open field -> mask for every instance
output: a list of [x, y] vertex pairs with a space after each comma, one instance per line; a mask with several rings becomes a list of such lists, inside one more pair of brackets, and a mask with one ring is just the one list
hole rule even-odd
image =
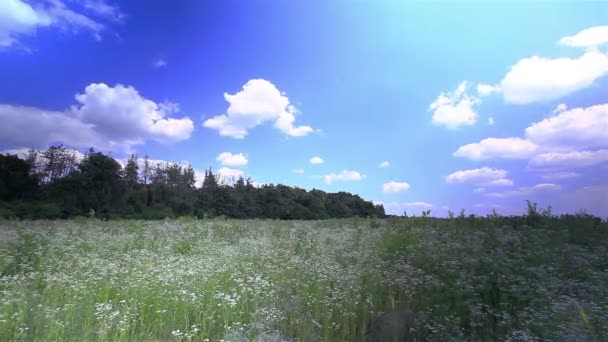
[[253, 341], [464, 340], [508, 340], [599, 341], [608, 339], [608, 226], [583, 215], [564, 218], [539, 217], [532, 226], [525, 225], [526, 219], [472, 218], [441, 219], [424, 218], [354, 219], [317, 221], [223, 220], [105, 221], [82, 219], [66, 221], [0, 221], [0, 341]]

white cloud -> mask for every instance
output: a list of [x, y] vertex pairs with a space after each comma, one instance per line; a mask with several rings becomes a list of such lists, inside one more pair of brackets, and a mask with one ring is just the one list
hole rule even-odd
[[387, 161], [383, 161], [385, 162], [380, 163], [378, 167], [383, 168], [388, 168], [390, 165], [391, 164]]
[[242, 139], [248, 134], [248, 130], [268, 121], [275, 121], [274, 126], [285, 134], [291, 136], [305, 136], [314, 131], [310, 126], [294, 126], [295, 117], [299, 112], [284, 93], [280, 92], [274, 84], [264, 79], [254, 79], [249, 81], [244, 85], [242, 90], [233, 95], [225, 93], [223, 98], [230, 104], [225, 114], [219, 115], [205, 121], [202, 126], [213, 129], [218, 130], [220, 135], [238, 139]]
[[476, 123], [478, 115], [474, 108], [475, 105], [479, 103], [479, 99], [468, 95], [466, 92], [467, 88], [467, 82], [463, 80], [454, 92], [450, 93], [446, 93], [442, 92], [434, 102], [430, 105], [429, 110], [433, 111], [432, 123], [439, 125], [443, 125], [450, 129], [456, 129], [464, 125], [472, 125]]
[[248, 161], [248, 160], [245, 155], [241, 153], [237, 154], [234, 154], [230, 152], [221, 152], [216, 159], [218, 161], [223, 165], [228, 166], [243, 166], [247, 165]]
[[484, 160], [494, 158], [521, 159], [529, 158], [531, 156], [537, 151], [537, 145], [527, 140], [514, 137], [509, 138], [486, 138], [477, 143], [468, 144], [460, 147], [453, 153], [454, 156], [467, 158], [473, 160]]
[[475, 193], [482, 193], [486, 191], [487, 190], [483, 187], [480, 187], [476, 188], [472, 191]]
[[546, 101], [556, 99], [592, 85], [594, 81], [608, 74], [608, 56], [598, 51], [588, 51], [578, 58], [546, 58], [535, 56], [522, 59], [516, 63], [501, 81], [502, 92], [506, 102], [518, 104], [525, 104], [540, 101]]
[[406, 206], [416, 207], [429, 208], [434, 206], [430, 203], [420, 201], [418, 202], [413, 202], [405, 203], [405, 207]]
[[65, 113], [56, 111], [47, 111], [33, 107], [11, 106], [13, 105], [0, 104], [0, 139], [0, 143], [11, 146], [20, 147], [46, 148], [50, 143], [62, 142], [67, 145], [82, 147], [96, 146], [105, 148], [109, 145], [95, 129], [93, 125], [84, 122]]
[[156, 68], [161, 68], [166, 66], [167, 64], [166, 60], [161, 58], [156, 60], [155, 60], [152, 65]]
[[584, 167], [597, 165], [608, 161], [608, 149], [602, 149], [604, 150], [588, 151], [579, 151], [557, 152], [552, 152], [544, 153], [534, 156], [529, 162], [529, 166], [537, 168], [561, 168]]
[[501, 192], [497, 192], [487, 193], [486, 195], [490, 197], [499, 198], [503, 198], [521, 196], [529, 196], [535, 193], [542, 192], [546, 192], [557, 191], [561, 190], [562, 187], [559, 185], [551, 183], [541, 183], [543, 184], [538, 184], [531, 187], [522, 187], [517, 190], [513, 190]]
[[525, 134], [527, 139], [537, 144], [553, 148], [583, 148], [608, 147], [608, 104], [602, 104], [584, 108], [575, 108], [561, 112], [555, 116], [547, 118], [539, 122], [534, 123], [525, 130]]
[[398, 182], [393, 181], [383, 184], [382, 189], [383, 193], [387, 194], [407, 191], [410, 187], [409, 183], [403, 182]]
[[487, 186], [511, 186], [515, 183], [510, 179], [502, 178], [501, 179], [497, 179], [489, 181], [485, 183], [480, 184], [482, 185]]
[[304, 172], [304, 170], [302, 169], [294, 169], [293, 172], [299, 174], [303, 174]]
[[217, 169], [216, 175], [217, 174], [219, 179], [224, 182], [230, 183], [234, 181], [240, 177], [244, 177], [244, 172], [243, 170], [235, 169], [224, 167], [223, 167], [218, 170]]
[[581, 176], [581, 174], [580, 173], [572, 172], [554, 172], [556, 173], [545, 174], [540, 177], [544, 180], [559, 180], [564, 179], [573, 178]]
[[342, 170], [339, 174], [331, 173], [324, 176], [325, 183], [329, 185], [332, 184], [336, 181], [358, 181], [362, 180], [365, 176], [360, 174], [358, 171], [348, 170]]
[[309, 162], [312, 164], [320, 164], [324, 163], [324, 160], [321, 158], [317, 156], [310, 158]]
[[608, 43], [608, 26], [596, 26], [594, 27], [588, 28], [581, 31], [572, 36], [567, 36], [562, 38], [559, 42], [560, 44], [573, 47], [582, 47], [586, 48], [598, 46], [603, 44]]
[[73, 114], [83, 121], [94, 125], [96, 129], [117, 143], [137, 137], [147, 136], [155, 140], [163, 142], [184, 140], [189, 138], [194, 128], [192, 120], [186, 117], [178, 119], [166, 117], [179, 111], [178, 105], [171, 103], [157, 103], [141, 96], [135, 88], [118, 84], [114, 88], [102, 83], [93, 83], [86, 87], [84, 93], [76, 95], [76, 99], [80, 104], [72, 109]]
[[500, 86], [498, 86], [482, 83], [478, 83], [477, 86], [477, 92], [478, 96], [483, 97], [496, 93], [500, 92]]
[[494, 125], [495, 123], [495, 121], [493, 117], [489, 117], [488, 120], [488, 125]]
[[508, 174], [507, 170], [497, 169], [492, 169], [488, 167], [482, 167], [482, 168], [467, 170], [463, 170], [457, 171], [447, 176], [445, 179], [447, 183], [470, 183], [482, 186], [509, 186], [513, 185], [512, 180], [506, 178]]
[[78, 103], [65, 112], [51, 111], [35, 108], [0, 104], [0, 120], [3, 124], [0, 128], [0, 143], [18, 147], [46, 147], [50, 144], [59, 142], [74, 147], [89, 147], [108, 148], [117, 147], [126, 149], [135, 144], [141, 144], [148, 139], [164, 142], [170, 142], [188, 139], [194, 128], [192, 121], [187, 117], [176, 119], [168, 116], [176, 113], [179, 109], [176, 104], [158, 104], [141, 96], [133, 87], [118, 85], [112, 87], [99, 83], [86, 86], [84, 93], [75, 95]]
[[42, 27], [51, 25], [52, 21], [48, 15], [35, 10], [28, 4], [20, 0], [5, 0], [0, 3], [0, 47], [7, 47], [12, 45], [17, 42], [17, 37], [21, 35], [34, 33], [37, 27]]
[[552, 114], [558, 114], [567, 110], [568, 108], [568, 106], [567, 105], [562, 103], [562, 104], [557, 105], [555, 109], [552, 112]]
[[109, 4], [102, 0], [91, 0], [80, 3], [68, 2], [70, 6], [60, 0], [55, 0], [39, 3], [34, 8], [22, 0], [2, 0], [0, 4], [0, 47], [8, 47], [21, 44], [19, 39], [25, 36], [35, 34], [38, 29], [48, 27], [54, 27], [69, 32], [88, 31], [96, 40], [101, 40], [101, 34], [106, 28], [106, 21], [119, 22], [125, 17], [118, 8]]

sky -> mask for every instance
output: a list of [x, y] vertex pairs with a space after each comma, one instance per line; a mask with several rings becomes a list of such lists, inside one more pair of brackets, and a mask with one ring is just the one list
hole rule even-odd
[[158, 160], [190, 163], [201, 173], [209, 167], [225, 176], [251, 177], [257, 184], [278, 183], [333, 192], [346, 191], [383, 205], [389, 214], [430, 212], [443, 217], [448, 211], [487, 214], [494, 209], [503, 214], [521, 214], [529, 200], [553, 207], [553, 213], [585, 211], [608, 218], [608, 2], [439, 1], [431, 2], [378, 1], [213, 1], [1, 0], [0, 5], [0, 150], [43, 149], [57, 143], [83, 152], [92, 147], [122, 159], [132, 153]]

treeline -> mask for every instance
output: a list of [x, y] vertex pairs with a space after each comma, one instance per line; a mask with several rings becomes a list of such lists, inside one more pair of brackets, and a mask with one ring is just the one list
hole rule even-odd
[[196, 186], [196, 173], [191, 165], [184, 166], [176, 163], [159, 163], [151, 161], [147, 155], [142, 159], [133, 154], [127, 161], [124, 168], [112, 157], [90, 149], [86, 156], [78, 155], [62, 146], [54, 146], [43, 152], [31, 151], [22, 159], [15, 155], [0, 155], [0, 217], [25, 219], [60, 218], [87, 216], [102, 218], [122, 218], [161, 219], [166, 217], [193, 216], [201, 218], [222, 216], [230, 218], [317, 219], [356, 217], [386, 217], [383, 206], [373, 204], [356, 195], [344, 192], [330, 193], [315, 189], [308, 191], [300, 188], [281, 185], [265, 185], [256, 187], [250, 179], [239, 178], [229, 182], [220, 179], [210, 169], [206, 170], [201, 188]]

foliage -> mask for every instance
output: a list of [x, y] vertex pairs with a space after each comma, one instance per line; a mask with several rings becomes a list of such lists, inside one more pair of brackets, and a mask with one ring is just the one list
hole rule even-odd
[[585, 213], [570, 215], [542, 217], [540, 226], [527, 226], [528, 216], [472, 217], [453, 219], [391, 217], [387, 219], [337, 219], [318, 221], [237, 220], [197, 220], [192, 217], [161, 221], [80, 219], [52, 221], [0, 221], [0, 341], [281, 341], [605, 341], [608, 337], [608, 274], [606, 270], [608, 255], [608, 223]]
[[177, 163], [152, 164], [146, 154], [140, 171], [138, 155], [130, 155], [124, 169], [113, 158], [91, 149], [81, 162], [76, 162], [76, 157], [61, 145], [52, 147], [41, 153], [31, 150], [25, 161], [13, 156], [0, 155], [0, 202], [7, 202], [0, 206], [0, 217], [16, 217], [24, 219], [83, 217], [95, 217], [103, 219], [129, 218], [152, 219], [162, 219], [169, 217], [189, 216], [204, 218], [224, 216], [230, 218], [312, 219], [359, 217], [385, 217], [384, 208], [347, 192], [329, 193], [314, 189], [309, 191], [299, 188], [273, 184], [255, 187], [250, 179], [241, 178], [230, 184], [219, 181], [212, 170], [206, 170], [201, 189], [196, 187], [196, 174], [191, 165], [184, 167]]

